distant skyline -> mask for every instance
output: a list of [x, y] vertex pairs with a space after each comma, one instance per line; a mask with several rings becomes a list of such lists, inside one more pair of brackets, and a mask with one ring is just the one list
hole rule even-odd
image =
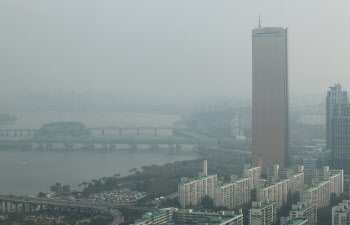
[[350, 90], [350, 68], [347, 63], [350, 56], [350, 31], [346, 28], [350, 26], [349, 1], [343, 0], [335, 2], [318, 0], [302, 1], [272, 1], [190, 0], [165, 1], [161, 0], [136, 1], [132, 0], [104, 0], [48, 1], [2, 0], [0, 4], [0, 26], [2, 35], [0, 37], [0, 100], [11, 96], [16, 97], [16, 93], [23, 94], [29, 92], [55, 92], [55, 90], [83, 92], [105, 92], [126, 96], [162, 96], [162, 98], [179, 99], [204, 98], [208, 96], [230, 96], [251, 98], [251, 29], [257, 26], [259, 13], [261, 14], [262, 26], [285, 26], [289, 28], [290, 70], [290, 97], [306, 94], [322, 94], [338, 80], [342, 83], [344, 90]]

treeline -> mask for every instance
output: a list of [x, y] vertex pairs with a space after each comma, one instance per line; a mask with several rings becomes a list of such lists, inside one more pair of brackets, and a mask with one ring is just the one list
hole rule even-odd
[[121, 188], [131, 188], [129, 189], [145, 192], [151, 198], [163, 196], [176, 192], [181, 177], [198, 177], [198, 172], [202, 172], [202, 159], [208, 159], [208, 174], [216, 174], [223, 179], [228, 181], [231, 175], [241, 175], [244, 163], [248, 162], [247, 155], [243, 154], [241, 155], [236, 152], [226, 151], [215, 148], [199, 147], [197, 150], [197, 159], [195, 160], [182, 161], [166, 164], [161, 166], [155, 165], [149, 166], [145, 166], [140, 169], [135, 168], [130, 170], [128, 176], [122, 178], [119, 173], [111, 177], [105, 177], [98, 179], [94, 179], [89, 182], [84, 182], [79, 185], [84, 188], [82, 192], [83, 197], [88, 197], [89, 195], [106, 191], [110, 191]]

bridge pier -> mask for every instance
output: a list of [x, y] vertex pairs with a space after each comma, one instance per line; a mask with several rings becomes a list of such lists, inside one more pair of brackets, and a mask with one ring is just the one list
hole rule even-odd
[[119, 136], [122, 136], [122, 129], [119, 129]]
[[154, 131], [154, 136], [157, 136], [157, 128], [155, 128]]
[[153, 152], [155, 152], [159, 150], [159, 145], [157, 144], [149, 144], [149, 150]]
[[105, 131], [104, 133], [104, 129], [101, 130], [101, 135], [104, 135]]
[[174, 144], [168, 144], [168, 149], [169, 153], [174, 153]]
[[15, 211], [18, 212], [18, 204], [17, 203], [13, 203], [15, 204]]
[[8, 203], [9, 202], [5, 201], [5, 213], [9, 212], [8, 211]]
[[129, 150], [132, 152], [136, 152], [137, 150], [137, 144], [129, 144]]
[[177, 153], [180, 152], [181, 152], [181, 147], [183, 147], [179, 144], [178, 145], [177, 143], [175, 148]]
[[33, 130], [33, 136], [36, 136], [36, 130]]
[[137, 128], [137, 135], [140, 135], [140, 130], [141, 129]]

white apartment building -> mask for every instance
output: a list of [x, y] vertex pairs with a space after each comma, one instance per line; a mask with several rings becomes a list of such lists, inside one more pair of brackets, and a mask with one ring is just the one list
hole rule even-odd
[[251, 199], [250, 178], [241, 178], [230, 183], [219, 186], [216, 187], [214, 193], [214, 206], [216, 207], [220, 206], [224, 206], [230, 209], [241, 207], [244, 204], [248, 203]]
[[249, 224], [252, 225], [267, 225], [276, 224], [277, 222], [277, 210], [276, 203], [274, 202], [269, 202], [268, 200], [264, 200], [261, 202], [254, 202], [252, 203], [252, 207], [249, 211]]
[[292, 193], [299, 192], [301, 195], [301, 193], [304, 188], [304, 173], [297, 173], [290, 176], [290, 188]]
[[260, 202], [264, 200], [264, 199], [268, 199], [270, 203], [271, 202], [276, 202], [276, 207], [279, 209], [286, 203], [287, 199], [288, 192], [290, 188], [290, 179], [285, 179], [277, 182], [264, 187], [259, 188], [257, 194], [257, 200]]
[[292, 206], [292, 210], [290, 211], [289, 218], [293, 220], [302, 219], [307, 219], [307, 225], [316, 225], [317, 223], [317, 207], [316, 203], [304, 202], [298, 202], [298, 204], [293, 204]]
[[343, 178], [340, 173], [336, 174], [332, 174], [331, 176], [325, 178], [324, 180], [317, 183], [313, 186], [303, 191], [301, 196], [301, 200], [305, 202], [317, 203], [317, 207], [324, 207], [329, 205], [330, 203], [330, 198], [331, 194], [335, 193], [337, 195], [341, 194], [343, 192], [343, 188], [341, 185]]
[[217, 183], [217, 175], [207, 175], [207, 162], [208, 161], [204, 160], [203, 165], [203, 172], [199, 173], [199, 178], [195, 179], [183, 178], [181, 178], [181, 183], [179, 183], [178, 188], [178, 198], [180, 203], [183, 208], [191, 204], [194, 205], [198, 205], [202, 200], [205, 196], [209, 196], [210, 198], [214, 198], [214, 189]]
[[337, 225], [350, 224], [350, 200], [342, 200], [344, 201], [337, 206], [334, 206], [332, 209], [332, 225]]
[[243, 177], [248, 178], [250, 178], [250, 190], [257, 189], [259, 187], [259, 183], [261, 174], [261, 168], [259, 167], [251, 167], [251, 165], [249, 164], [245, 164], [244, 166], [243, 173]]

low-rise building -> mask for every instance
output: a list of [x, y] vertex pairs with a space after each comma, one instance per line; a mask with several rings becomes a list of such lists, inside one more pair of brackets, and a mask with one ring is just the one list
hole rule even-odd
[[148, 212], [143, 215], [141, 219], [135, 220], [135, 221], [134, 225], [154, 225], [169, 224], [173, 222], [173, 212], [178, 210], [175, 208], [168, 208], [164, 209], [160, 209], [156, 211], [152, 212]]
[[205, 224], [226, 225], [243, 225], [243, 215], [241, 209], [239, 213], [234, 213], [234, 211], [224, 211], [216, 213], [200, 212], [195, 212], [192, 210], [181, 210], [179, 211], [174, 211], [173, 216], [173, 222], [176, 224], [182, 225], [189, 224], [196, 224], [200, 225]]
[[350, 200], [343, 200], [343, 202], [338, 204], [338, 206], [334, 206], [332, 209], [332, 225], [341, 225], [345, 224], [346, 225], [350, 224]]
[[275, 202], [269, 202], [269, 200], [264, 200], [260, 202], [254, 202], [252, 203], [252, 207], [249, 211], [249, 224], [252, 225], [267, 225], [276, 224], [277, 222], [277, 206]]

